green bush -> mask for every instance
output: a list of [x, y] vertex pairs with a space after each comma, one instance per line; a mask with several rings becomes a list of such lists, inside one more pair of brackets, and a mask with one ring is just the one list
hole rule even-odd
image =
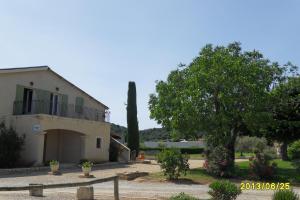
[[292, 165], [296, 168], [297, 172], [300, 173], [300, 159], [297, 159], [292, 161]]
[[193, 197], [182, 192], [182, 193], [179, 194], [175, 196], [170, 197], [169, 200], [197, 200], [197, 198]]
[[50, 167], [52, 165], [58, 165], [60, 163], [56, 160], [53, 160], [49, 161], [49, 163]]
[[4, 122], [0, 123], [0, 160], [1, 160], [0, 164], [0, 168], [7, 168], [14, 167], [18, 164], [17, 163], [20, 158], [20, 154], [25, 140], [25, 136], [19, 136], [12, 128], [6, 129]]
[[272, 162], [271, 164], [272, 157], [269, 155], [263, 152], [261, 152], [257, 150], [255, 153], [255, 156], [250, 158], [249, 161], [250, 161], [249, 166], [250, 171], [252, 176], [262, 179], [268, 179], [272, 178], [275, 173], [276, 168], [277, 166], [275, 162]]
[[290, 190], [280, 190], [276, 191], [273, 195], [272, 200], [300, 200], [299, 195], [297, 195], [294, 191]]
[[241, 195], [241, 191], [239, 187], [238, 187], [234, 184], [228, 181], [215, 181], [209, 185], [209, 188], [211, 188], [208, 193], [209, 194], [212, 196], [212, 200], [235, 200], [240, 193]]
[[288, 154], [289, 158], [293, 160], [298, 159], [300, 159], [300, 140], [298, 140], [294, 142], [288, 147]]
[[79, 165], [83, 165], [82, 164], [89, 161], [88, 159], [82, 158], [84, 159], [80, 159], [79, 164]]
[[93, 163], [89, 161], [85, 161], [87, 162], [83, 162], [82, 165], [83, 168], [91, 168], [93, 165]]
[[158, 162], [164, 174], [167, 178], [168, 179], [178, 179], [179, 176], [183, 174], [186, 175], [187, 170], [189, 170], [188, 156], [186, 155], [180, 154], [182, 153], [178, 150], [174, 149], [166, 149], [164, 150], [158, 154]]
[[228, 150], [224, 147], [220, 145], [221, 146], [216, 147], [211, 150], [208, 150], [206, 153], [207, 160], [205, 162], [204, 166], [203, 166], [206, 170], [207, 172], [216, 176], [227, 177], [231, 177], [234, 173], [234, 163], [231, 158]]

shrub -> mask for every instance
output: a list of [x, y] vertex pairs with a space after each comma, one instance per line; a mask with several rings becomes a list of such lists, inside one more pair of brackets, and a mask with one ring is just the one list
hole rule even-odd
[[241, 194], [241, 191], [239, 187], [238, 187], [234, 184], [228, 181], [215, 181], [208, 186], [212, 189], [207, 192], [211, 195], [213, 200], [232, 200], [236, 199], [239, 194]]
[[300, 159], [300, 140], [298, 140], [294, 142], [288, 147], [288, 154], [289, 158], [293, 160], [298, 159]]
[[299, 195], [297, 195], [294, 191], [290, 190], [280, 190], [276, 191], [273, 195], [272, 200], [300, 200]]
[[20, 153], [24, 144], [25, 136], [18, 136], [18, 135], [12, 128], [6, 129], [4, 122], [0, 123], [0, 160], [1, 160], [0, 164], [0, 168], [6, 168], [15, 167], [17, 162], [20, 158]]
[[93, 163], [89, 161], [82, 163], [82, 167], [85, 168], [91, 168], [93, 165]]
[[182, 192], [182, 193], [179, 194], [175, 196], [170, 197], [170, 199], [168, 200], [197, 200], [197, 198], [193, 197]]
[[81, 165], [86, 162], [89, 162], [89, 160], [84, 158], [82, 159], [80, 159], [79, 164]]
[[234, 173], [234, 163], [231, 159], [229, 152], [226, 148], [222, 146], [217, 146], [219, 147], [216, 147], [210, 151], [207, 151], [207, 159], [203, 167], [205, 168], [208, 173], [218, 176], [225, 177], [231, 177]]
[[298, 160], [294, 160], [293, 159], [292, 164], [296, 169], [299, 174], [300, 172], [300, 159], [296, 159]]
[[258, 149], [255, 153], [255, 156], [250, 158], [249, 161], [250, 161], [249, 165], [250, 171], [252, 174], [250, 175], [257, 177], [261, 179], [267, 179], [272, 178], [272, 177], [274, 174], [277, 166], [275, 162], [271, 163], [272, 157], [271, 157], [267, 154], [263, 152], [259, 152]]
[[56, 160], [51, 160], [49, 163], [50, 167], [52, 165], [58, 165], [60, 163]]
[[274, 159], [278, 158], [278, 156], [275, 148], [270, 146], [266, 146], [264, 150], [263, 148], [263, 153], [267, 155], [270, 159]]
[[267, 145], [267, 140], [264, 138], [255, 137], [245, 136], [241, 136], [243, 137], [238, 137], [236, 141], [236, 151], [244, 152], [251, 153], [255, 151], [257, 149], [264, 150]]
[[186, 155], [181, 154], [181, 152], [175, 149], [168, 149], [164, 150], [158, 154], [158, 162], [164, 174], [167, 178], [168, 179], [178, 179], [179, 176], [183, 174], [186, 175], [187, 170], [189, 169], [188, 156]]

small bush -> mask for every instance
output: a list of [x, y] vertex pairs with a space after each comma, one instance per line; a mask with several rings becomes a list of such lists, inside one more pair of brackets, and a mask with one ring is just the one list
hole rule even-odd
[[256, 151], [255, 154], [255, 156], [250, 158], [249, 161], [250, 161], [249, 165], [250, 171], [252, 176], [262, 179], [268, 179], [272, 178], [275, 173], [276, 168], [277, 166], [275, 162], [271, 163], [272, 157], [269, 155], [263, 152]]
[[80, 158], [79, 165], [81, 165], [86, 162], [90, 162], [89, 161], [88, 159], [83, 159], [85, 158], [81, 159]]
[[276, 191], [273, 195], [272, 200], [300, 200], [299, 195], [297, 195], [294, 191], [290, 190], [280, 190]]
[[0, 164], [0, 168], [6, 168], [15, 167], [17, 163], [17, 162], [20, 158], [20, 154], [25, 140], [25, 136], [19, 136], [12, 128], [6, 129], [4, 122], [0, 123], [0, 160], [1, 160]]
[[266, 146], [264, 150], [263, 148], [263, 153], [266, 154], [269, 158], [274, 159], [278, 158], [278, 156], [275, 148], [270, 146]]
[[51, 160], [49, 163], [50, 167], [52, 165], [58, 165], [60, 163], [56, 160]]
[[299, 174], [300, 172], [300, 159], [296, 159], [298, 160], [294, 160], [293, 159], [292, 164], [296, 169]]
[[298, 140], [294, 142], [288, 147], [288, 154], [289, 158], [293, 160], [300, 159], [300, 140]]
[[234, 173], [234, 163], [231, 158], [229, 152], [226, 148], [222, 146], [217, 146], [219, 147], [216, 147], [210, 151], [207, 151], [207, 159], [205, 162], [203, 167], [205, 168], [207, 172], [216, 176], [227, 177], [231, 177]]
[[91, 168], [93, 165], [93, 163], [89, 161], [82, 163], [82, 167], [85, 168]]
[[240, 193], [241, 195], [241, 191], [239, 187], [238, 187], [234, 184], [228, 181], [215, 181], [209, 185], [209, 188], [211, 188], [208, 193], [212, 196], [212, 200], [235, 200]]
[[169, 200], [197, 200], [197, 198], [193, 197], [182, 192], [183, 193], [181, 193], [178, 195], [170, 197]]
[[179, 176], [183, 174], [186, 175], [187, 170], [189, 170], [188, 156], [186, 155], [181, 154], [181, 152], [175, 149], [168, 149], [164, 150], [158, 154], [158, 162], [164, 174], [167, 178], [168, 179], [178, 179]]

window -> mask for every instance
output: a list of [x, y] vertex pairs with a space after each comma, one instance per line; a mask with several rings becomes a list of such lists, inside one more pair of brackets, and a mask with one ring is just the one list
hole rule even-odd
[[33, 90], [31, 89], [24, 88], [23, 96], [22, 109], [22, 113], [25, 114], [30, 114], [32, 109], [32, 102]]
[[96, 148], [101, 148], [101, 138], [97, 138], [96, 141]]

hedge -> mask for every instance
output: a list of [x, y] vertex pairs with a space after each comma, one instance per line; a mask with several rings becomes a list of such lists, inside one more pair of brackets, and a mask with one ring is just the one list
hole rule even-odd
[[[198, 148], [192, 147], [194, 148], [174, 148], [176, 149], [180, 149], [181, 153], [194, 154], [200, 154], [204, 152], [204, 149], [202, 148]], [[172, 149], [170, 148], [166, 148], [158, 147], [154, 148], [146, 147], [140, 147], [140, 150], [143, 151], [162, 151], [164, 149]]]

